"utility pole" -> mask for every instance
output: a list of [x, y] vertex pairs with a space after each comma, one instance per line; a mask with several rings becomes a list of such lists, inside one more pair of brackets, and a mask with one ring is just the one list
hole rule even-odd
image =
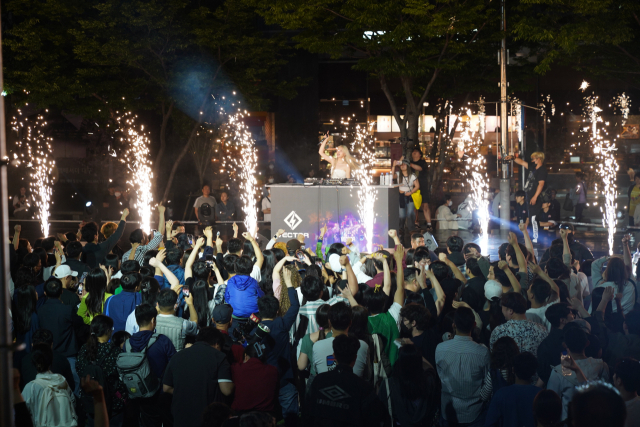
[[500, 217], [501, 221], [500, 230], [509, 230], [510, 220], [510, 170], [511, 162], [505, 162], [504, 157], [509, 155], [507, 137], [508, 133], [507, 110], [508, 99], [507, 94], [507, 70], [506, 27], [506, 11], [505, 0], [501, 0], [501, 30], [503, 34], [500, 53], [500, 66], [501, 74], [500, 87], [501, 91], [500, 112], [500, 128], [501, 166], [502, 170], [500, 184]]
[[[12, 361], [12, 338], [10, 326], [9, 308], [11, 299], [9, 289], [10, 276], [9, 265], [9, 239], [7, 173], [8, 161], [6, 146], [5, 123], [4, 97], [0, 96], [0, 242], [0, 269], [1, 280], [0, 291], [0, 345], [0, 425], [9, 427], [13, 425], [13, 413], [12, 390], [13, 384]], [[0, 37], [0, 91], [3, 91], [3, 66], [1, 46], [2, 42]]]

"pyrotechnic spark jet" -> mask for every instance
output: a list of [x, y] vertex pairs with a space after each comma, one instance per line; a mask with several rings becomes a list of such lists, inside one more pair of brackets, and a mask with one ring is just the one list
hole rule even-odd
[[[622, 124], [624, 125], [628, 119], [631, 103], [630, 97], [624, 93], [621, 95], [619, 95], [613, 99], [612, 103], [619, 108], [621, 113], [623, 117]], [[615, 115], [615, 110], [614, 113]]]
[[478, 103], [478, 107], [479, 113], [478, 111], [479, 121], [479, 132], [482, 139], [484, 140], [485, 134], [485, 125], [486, 115], [484, 102], [485, 98], [481, 95]]
[[31, 195], [37, 209], [37, 216], [40, 221], [44, 237], [49, 236], [49, 225], [48, 220], [50, 213], [50, 208], [52, 192], [52, 180], [50, 174], [51, 170], [55, 165], [55, 161], [49, 158], [51, 154], [51, 138], [45, 136], [43, 130], [47, 123], [41, 115], [36, 116], [36, 120], [22, 119], [22, 112], [18, 109], [18, 117], [13, 116], [12, 129], [18, 133], [20, 137], [17, 142], [19, 154], [14, 152], [14, 163], [17, 167], [21, 162], [31, 169], [31, 179], [30, 183]]
[[[465, 151], [468, 155], [466, 168], [470, 173], [470, 183], [472, 191], [472, 195], [473, 209], [478, 211], [478, 217], [481, 229], [480, 244], [482, 250], [485, 251], [488, 246], [488, 226], [489, 222], [488, 207], [488, 179], [486, 169], [486, 162], [485, 157], [481, 155], [480, 150], [481, 140], [475, 136], [471, 130], [469, 121], [463, 121], [462, 125], [461, 140], [465, 143], [466, 147]], [[471, 118], [471, 112], [467, 110], [467, 115]]]
[[579, 89], [583, 91], [584, 92], [590, 85], [587, 81], [583, 80], [583, 82], [581, 84]]
[[359, 162], [361, 166], [354, 171], [355, 178], [360, 182], [360, 186], [358, 190], [358, 211], [362, 225], [365, 231], [365, 235], [367, 243], [366, 249], [368, 253], [373, 253], [373, 241], [375, 218], [374, 204], [377, 199], [377, 188], [373, 185], [372, 166], [374, 165], [375, 155], [374, 148], [368, 132], [375, 124], [375, 122], [369, 123], [369, 129], [363, 126], [356, 125], [356, 137], [353, 146], [359, 146], [359, 151], [360, 157]]
[[[594, 153], [598, 162], [598, 174], [602, 179], [605, 202], [600, 208], [603, 215], [603, 227], [608, 230], [608, 234], [609, 254], [613, 255], [613, 240], [616, 229], [616, 216], [617, 206], [616, 199], [618, 195], [616, 181], [618, 166], [615, 156], [616, 147], [614, 142], [604, 138], [597, 127], [597, 123], [602, 121], [598, 114], [603, 110], [597, 106], [598, 96], [589, 96], [584, 98], [585, 104], [583, 111], [585, 116], [592, 123], [591, 141]], [[595, 188], [597, 195], [597, 182]]]
[[127, 183], [135, 188], [137, 194], [134, 206], [137, 208], [140, 219], [140, 228], [146, 233], [150, 233], [151, 229], [151, 205], [153, 201], [153, 197], [151, 189], [151, 182], [153, 178], [152, 163], [150, 160], [149, 140], [144, 131], [144, 126], [140, 126], [139, 131], [135, 123], [136, 116], [129, 112], [117, 119], [123, 133], [121, 140], [128, 142], [126, 151], [120, 160], [128, 167], [130, 174]]
[[[241, 198], [243, 202], [243, 211], [245, 214], [244, 224], [249, 234], [254, 237], [257, 237], [257, 213], [256, 200], [257, 182], [255, 177], [257, 161], [257, 157], [255, 143], [246, 125], [243, 120], [248, 113], [239, 109], [236, 113], [229, 116], [226, 128], [225, 139], [238, 151], [237, 155], [229, 155], [227, 160], [231, 162], [234, 169], [240, 172], [240, 180]], [[226, 167], [226, 161], [222, 164]]]

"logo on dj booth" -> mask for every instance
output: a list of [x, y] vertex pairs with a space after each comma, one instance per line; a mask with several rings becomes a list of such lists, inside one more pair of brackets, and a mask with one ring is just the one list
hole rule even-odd
[[296, 211], [292, 211], [284, 220], [285, 224], [286, 224], [292, 229], [290, 230], [294, 230], [302, 223], [302, 219], [294, 212]]

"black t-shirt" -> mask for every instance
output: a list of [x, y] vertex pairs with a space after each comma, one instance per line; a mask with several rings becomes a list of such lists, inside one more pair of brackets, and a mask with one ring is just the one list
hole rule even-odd
[[426, 190], [427, 186], [428, 170], [428, 165], [425, 160], [421, 158], [421, 159], [416, 162], [412, 161], [410, 163], [420, 167], [423, 169], [420, 171], [415, 171], [417, 174], [421, 192], [423, 195]]
[[[218, 385], [219, 380], [230, 382], [232, 378], [230, 366], [225, 355], [204, 342], [196, 342], [192, 346], [177, 353], [172, 357], [164, 373], [163, 384], [173, 387], [172, 412], [174, 416], [174, 424], [178, 427], [197, 426], [201, 425], [201, 420], [196, 414], [202, 414], [207, 406], [214, 402], [221, 402], [225, 399]], [[193, 414], [193, 416], [181, 417], [180, 414]]]
[[549, 211], [545, 213], [543, 210], [540, 210], [536, 219], [540, 222], [551, 222], [551, 221], [555, 222], [559, 222], [559, 219], [551, 209], [549, 209]]
[[532, 171], [534, 176], [535, 182], [532, 190], [529, 191], [528, 195], [530, 200], [534, 196], [538, 187], [540, 181], [544, 181], [544, 185], [542, 191], [544, 191], [547, 187], [547, 180], [548, 172], [544, 164], [541, 167]]
[[528, 211], [527, 204], [526, 202], [522, 205], [516, 203], [515, 207], [515, 211], [516, 223], [520, 223], [521, 221], [525, 223], [528, 217]]

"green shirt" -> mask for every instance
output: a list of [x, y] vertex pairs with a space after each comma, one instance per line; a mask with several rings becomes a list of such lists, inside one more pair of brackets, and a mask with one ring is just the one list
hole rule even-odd
[[[86, 299], [89, 295], [87, 292], [82, 298], [77, 313], [83, 320], [84, 324], [90, 325], [95, 315], [88, 312], [88, 308], [86, 304]], [[101, 311], [104, 311], [104, 304], [107, 299], [113, 295], [105, 292], [102, 306]]]
[[[313, 347], [314, 343], [311, 339], [311, 334], [306, 334], [301, 341], [301, 347], [300, 354], [306, 354], [309, 360], [309, 364], [313, 359]], [[311, 374], [315, 375], [316, 372], [312, 362], [310, 369]], [[332, 331], [330, 331], [326, 334], [325, 338], [328, 338], [332, 337]]]
[[398, 313], [401, 307], [398, 303], [394, 303], [388, 312], [382, 313], [368, 318], [368, 331], [372, 334], [380, 334], [386, 338], [386, 342], [384, 350], [388, 357], [391, 365], [393, 366], [398, 357], [399, 350], [393, 341], [400, 336], [397, 321], [393, 314]]

